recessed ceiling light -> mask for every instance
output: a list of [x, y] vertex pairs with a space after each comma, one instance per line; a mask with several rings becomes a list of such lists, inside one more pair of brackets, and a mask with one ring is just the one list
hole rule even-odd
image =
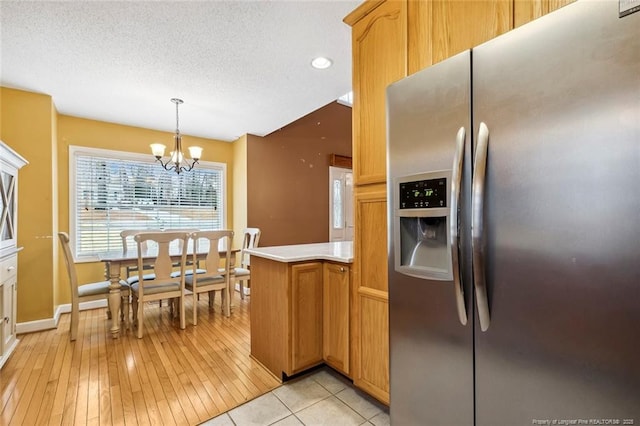
[[312, 67], [316, 68], [317, 69], [324, 69], [329, 68], [332, 64], [332, 60], [328, 58], [324, 57], [315, 57], [311, 62]]

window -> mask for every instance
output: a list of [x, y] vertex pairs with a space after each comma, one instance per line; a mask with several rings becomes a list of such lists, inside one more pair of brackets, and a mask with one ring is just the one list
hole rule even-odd
[[329, 225], [329, 241], [353, 241], [353, 174], [351, 169], [342, 168], [330, 166], [329, 171], [330, 220]]
[[97, 253], [122, 248], [120, 233], [124, 229], [151, 229], [190, 228], [205, 230], [225, 229], [225, 195], [226, 165], [222, 163], [201, 162], [192, 171], [179, 174], [165, 170], [149, 155], [71, 146], [70, 151], [70, 227], [72, 244], [77, 260], [95, 260]]

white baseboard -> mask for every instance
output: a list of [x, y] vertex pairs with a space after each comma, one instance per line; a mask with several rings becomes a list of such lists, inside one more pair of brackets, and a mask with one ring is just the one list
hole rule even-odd
[[[16, 324], [16, 334], [30, 333], [52, 329], [57, 327], [61, 314], [71, 312], [71, 304], [64, 304], [58, 306], [53, 318], [39, 320], [27, 322], [19, 323]], [[80, 311], [107, 307], [107, 303], [106, 298], [102, 300], [98, 300], [80, 303], [79, 308]]]
[[16, 334], [21, 334], [34, 332], [47, 330], [52, 329], [57, 327], [57, 321], [53, 318], [45, 319], [27, 322], [20, 323], [16, 323]]
[[18, 339], [14, 339], [10, 346], [11, 347], [6, 348], [4, 353], [0, 358], [0, 370], [2, 367], [6, 362], [17, 346], [19, 342], [19, 340]]

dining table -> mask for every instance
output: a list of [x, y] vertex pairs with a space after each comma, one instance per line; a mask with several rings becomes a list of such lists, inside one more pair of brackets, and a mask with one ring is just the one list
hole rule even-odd
[[[138, 255], [137, 250], [117, 250], [98, 253], [99, 260], [105, 264], [105, 272], [107, 277], [110, 282], [109, 303], [109, 308], [112, 321], [110, 331], [113, 339], [119, 338], [120, 333], [120, 326], [119, 315], [122, 308], [121, 304], [120, 283], [122, 279], [122, 270], [128, 267], [138, 266]], [[151, 248], [142, 255], [144, 265], [152, 264], [155, 259], [158, 251]], [[171, 250], [170, 254], [172, 261], [179, 262], [183, 253], [177, 248]], [[230, 267], [232, 272], [236, 261], [236, 254], [241, 250], [237, 249], [231, 249], [231, 263]], [[197, 261], [204, 260], [209, 250], [202, 250], [195, 253]], [[187, 248], [187, 262], [193, 260], [193, 248]], [[221, 258], [226, 257], [226, 250], [220, 250], [219, 254]], [[126, 324], [130, 323], [127, 318]], [[231, 281], [233, 288], [233, 277]]]

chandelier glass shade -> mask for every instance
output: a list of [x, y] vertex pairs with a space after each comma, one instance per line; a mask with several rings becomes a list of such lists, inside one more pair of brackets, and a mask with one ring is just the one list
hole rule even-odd
[[155, 143], [150, 145], [152, 153], [163, 168], [169, 171], [174, 171], [179, 174], [183, 172], [192, 170], [199, 160], [203, 150], [201, 147], [195, 146], [188, 147], [190, 159], [192, 160], [188, 161], [186, 160], [182, 150], [182, 141], [179, 129], [179, 120], [178, 109], [179, 105], [183, 103], [183, 100], [176, 98], [172, 98], [171, 102], [175, 103], [176, 107], [176, 129], [174, 137], [174, 150], [170, 152], [169, 158], [165, 161], [162, 160], [166, 149], [165, 145], [159, 143]]

